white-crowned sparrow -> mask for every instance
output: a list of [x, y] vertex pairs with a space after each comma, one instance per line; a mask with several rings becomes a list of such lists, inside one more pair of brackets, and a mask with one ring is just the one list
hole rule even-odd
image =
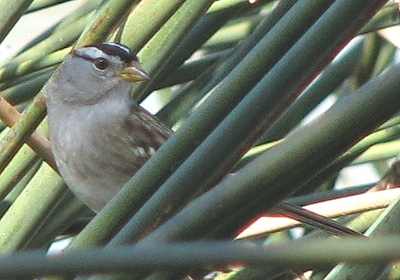
[[102, 209], [131, 177], [171, 134], [171, 130], [144, 109], [134, 103], [130, 96], [132, 83], [150, 79], [141, 66], [135, 53], [125, 46], [114, 43], [98, 43], [75, 50], [68, 55], [56, 74], [47, 84], [44, 89], [49, 121], [50, 138], [56, 163], [62, 176], [72, 191], [86, 204], [96, 212]]
[[[122, 45], [114, 43], [98, 43], [78, 49], [68, 55], [56, 74], [46, 85], [44, 89], [44, 94], [46, 101], [53, 154], [59, 171], [69, 187], [81, 200], [93, 210], [97, 212], [103, 208], [170, 135], [172, 131], [146, 110], [134, 103], [130, 96], [132, 83], [150, 79], [139, 63], [136, 55], [128, 48]], [[329, 231], [351, 233], [351, 231], [321, 217], [322, 221], [318, 221], [316, 217], [295, 207], [286, 204], [276, 209], [301, 221]]]

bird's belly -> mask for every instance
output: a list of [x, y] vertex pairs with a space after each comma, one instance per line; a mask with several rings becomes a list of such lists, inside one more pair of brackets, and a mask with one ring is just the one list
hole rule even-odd
[[[106, 205], [117, 193], [122, 187], [134, 174], [140, 166], [137, 163], [137, 158], [134, 152], [121, 147], [127, 145], [122, 140], [114, 139], [113, 148], [106, 144], [108, 140], [98, 135], [94, 140], [88, 137], [76, 138], [65, 138], [55, 144], [53, 148], [57, 165], [62, 176], [71, 190], [93, 210], [98, 211]], [[80, 140], [85, 138], [85, 141]]]

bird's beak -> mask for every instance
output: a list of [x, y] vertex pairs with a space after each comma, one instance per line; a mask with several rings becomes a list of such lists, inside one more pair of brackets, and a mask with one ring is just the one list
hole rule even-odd
[[119, 77], [128, 82], [133, 82], [131, 83], [138, 82], [148, 80], [150, 79], [149, 75], [146, 72], [142, 67], [139, 62], [135, 61], [132, 61], [128, 66], [121, 70], [118, 74]]

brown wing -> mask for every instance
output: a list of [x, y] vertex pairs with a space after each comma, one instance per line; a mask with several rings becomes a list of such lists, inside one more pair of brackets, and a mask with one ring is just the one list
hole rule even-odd
[[166, 126], [158, 119], [146, 110], [138, 105], [135, 105], [131, 107], [129, 115], [125, 117], [121, 125], [121, 131], [128, 132], [124, 136], [124, 142], [131, 147], [131, 151], [134, 155], [135, 159], [133, 163], [138, 167], [142, 165], [148, 158], [152, 156], [157, 149], [166, 141], [173, 132], [170, 128]]
[[145, 109], [137, 105], [131, 106], [131, 108], [129, 117], [125, 121], [125, 126], [128, 131], [134, 131], [137, 133], [137, 137], [142, 139], [144, 144], [152, 143], [154, 146], [154, 148], [161, 146], [162, 143], [166, 141], [173, 132], [170, 128], [165, 125], [155, 116], [150, 113]]

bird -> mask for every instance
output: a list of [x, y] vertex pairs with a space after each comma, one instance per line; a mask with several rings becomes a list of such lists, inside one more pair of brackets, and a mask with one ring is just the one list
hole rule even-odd
[[113, 198], [122, 187], [165, 141], [172, 134], [172, 130], [145, 109], [135, 103], [131, 97], [132, 84], [149, 80], [149, 76], [139, 62], [137, 55], [125, 45], [111, 42], [105, 42], [88, 45], [74, 50], [68, 54], [57, 71], [42, 89], [47, 109], [49, 129], [49, 136], [56, 165], [62, 177], [72, 192], [92, 210], [98, 212]]
[[[49, 136], [56, 165], [63, 179], [74, 194], [94, 212], [99, 212], [119, 191], [123, 186], [172, 134], [172, 130], [161, 122], [158, 118], [137, 104], [131, 97], [132, 84], [149, 80], [149, 76], [141, 65], [137, 56], [132, 50], [123, 44], [111, 42], [103, 42], [89, 45], [76, 49], [68, 54], [56, 72], [44, 86], [43, 93], [47, 109], [49, 128]], [[310, 225], [335, 234], [358, 235], [353, 231], [341, 226], [334, 221], [289, 204], [281, 204], [275, 207], [275, 212], [279, 212]]]

